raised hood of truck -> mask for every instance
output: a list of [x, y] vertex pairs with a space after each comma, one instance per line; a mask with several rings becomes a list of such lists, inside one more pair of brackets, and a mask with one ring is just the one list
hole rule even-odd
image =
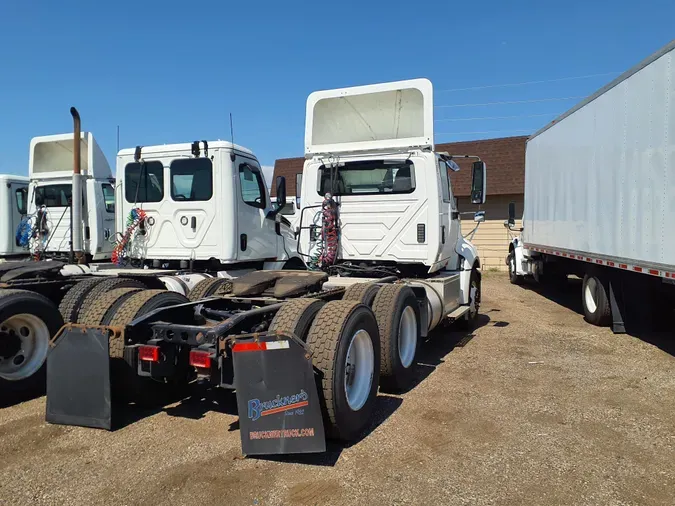
[[[46, 179], [72, 177], [73, 171], [73, 133], [37, 137], [33, 138], [30, 144], [29, 167], [29, 175], [31, 179]], [[112, 173], [109, 164], [91, 132], [82, 132], [80, 141], [81, 157], [81, 172], [83, 176], [98, 179], [105, 179], [112, 178]]]
[[308, 98], [306, 110], [305, 154], [308, 158], [315, 155], [405, 148], [433, 148], [433, 86], [427, 78], [313, 92]]

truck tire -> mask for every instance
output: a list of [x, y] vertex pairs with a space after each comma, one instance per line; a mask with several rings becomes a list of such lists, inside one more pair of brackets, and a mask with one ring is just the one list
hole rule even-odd
[[232, 282], [228, 279], [215, 277], [213, 278], [207, 278], [200, 281], [190, 290], [188, 297], [190, 301], [198, 301], [213, 296], [226, 294], [231, 292], [232, 288]]
[[377, 322], [371, 309], [364, 305], [353, 301], [332, 301], [325, 304], [318, 313], [308, 333], [307, 343], [312, 353], [313, 364], [319, 373], [317, 380], [319, 397], [327, 437], [347, 441], [355, 439], [368, 425], [375, 405], [378, 386], [380, 359], [380, 342]]
[[44, 296], [27, 290], [8, 289], [0, 291], [0, 390], [3, 394], [43, 390], [45, 386], [45, 365], [51, 339], [63, 325], [63, 319], [56, 305]]
[[276, 314], [269, 327], [270, 332], [293, 333], [305, 343], [307, 339], [307, 334], [311, 325], [320, 309], [326, 304], [322, 300], [307, 298], [293, 300], [285, 304]]
[[523, 282], [523, 277], [518, 275], [516, 269], [515, 251], [511, 250], [507, 258], [507, 262], [509, 275], [509, 280], [511, 284], [517, 285], [521, 285]]
[[373, 311], [377, 320], [381, 344], [380, 386], [383, 391], [398, 392], [406, 390], [410, 386], [415, 375], [417, 351], [421, 340], [420, 313], [418, 301], [413, 291], [409, 286], [401, 284], [382, 285], [373, 302]]
[[456, 321], [457, 327], [462, 330], [468, 331], [474, 329], [477, 323], [482, 297], [482, 277], [480, 271], [475, 267], [473, 267], [471, 272], [469, 285], [470, 289], [469, 298], [469, 303], [470, 309], [464, 316]]
[[70, 323], [68, 322], [76, 323], [78, 319], [78, 313], [83, 302], [91, 290], [100, 283], [107, 280], [105, 278], [99, 277], [94, 278], [81, 281], [72, 286], [66, 293], [59, 304], [59, 310], [65, 323]]
[[142, 288], [118, 288], [104, 294], [90, 304], [79, 319], [79, 323], [86, 325], [93, 326], [106, 325], [120, 306], [130, 297], [135, 293], [140, 291]]
[[106, 279], [100, 283], [96, 284], [88, 293], [83, 300], [78, 311], [77, 320], [73, 323], [82, 323], [81, 319], [90, 306], [95, 303], [105, 294], [113, 290], [120, 288], [137, 288], [142, 289], [147, 287], [143, 282], [130, 278], [116, 278]]
[[[125, 352], [124, 332], [110, 337], [109, 342], [109, 351], [111, 359], [111, 380], [113, 384], [113, 394], [117, 401], [132, 402], [140, 406], [149, 406], [165, 404], [181, 394], [187, 383], [187, 376], [176, 378], [170, 383], [161, 383], [150, 378], [139, 376], [137, 372], [138, 358], [137, 352], [132, 349]], [[130, 323], [136, 318], [157, 308], [188, 302], [187, 298], [180, 293], [164, 290], [143, 290], [132, 295], [122, 304], [117, 309], [107, 325], [114, 326], [124, 326]]]
[[589, 271], [584, 276], [582, 286], [582, 302], [585, 318], [587, 322], [597, 326], [608, 326], [611, 322], [611, 310], [609, 300], [609, 287], [606, 279], [595, 271]]
[[189, 299], [181, 294], [172, 291], [162, 290], [141, 290], [130, 297], [122, 304], [118, 307], [114, 314], [110, 319], [108, 325], [112, 327], [118, 326], [121, 327], [127, 325], [137, 318], [149, 312], [159, 308], [189, 302]]
[[380, 286], [374, 283], [357, 283], [347, 287], [343, 295], [342, 300], [350, 300], [360, 302], [372, 308], [374, 300], [380, 288]]

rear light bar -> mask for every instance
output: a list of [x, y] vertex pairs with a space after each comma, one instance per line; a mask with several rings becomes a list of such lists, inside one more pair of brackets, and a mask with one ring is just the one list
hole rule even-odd
[[139, 360], [143, 361], [154, 362], [159, 362], [160, 356], [160, 350], [159, 346], [147, 345], [143, 345], [139, 347], [138, 356]]
[[211, 366], [211, 354], [209, 351], [195, 350], [191, 350], [189, 356], [189, 362], [191, 366], [204, 369], [209, 369]]

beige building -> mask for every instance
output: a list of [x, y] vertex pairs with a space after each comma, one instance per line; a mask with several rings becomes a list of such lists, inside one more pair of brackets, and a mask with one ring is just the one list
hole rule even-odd
[[[460, 162], [461, 171], [450, 173], [454, 195], [458, 200], [459, 211], [470, 213], [480, 210], [485, 211], [486, 221], [480, 225], [473, 239], [473, 243], [478, 247], [484, 270], [492, 269], [507, 270], [504, 260], [508, 251], [509, 235], [503, 223], [508, 218], [508, 204], [513, 201], [516, 205], [516, 217], [522, 216], [523, 207], [525, 154], [526, 136], [493, 139], [441, 144], [436, 144], [436, 151], [457, 155], [477, 155], [487, 163], [487, 200], [485, 205], [481, 206], [472, 205], [469, 200], [471, 171], [469, 162]], [[304, 158], [279, 159], [275, 163], [274, 176], [286, 176], [287, 195], [295, 195], [295, 186], [296, 174], [302, 172]], [[462, 233], [466, 236], [474, 227], [473, 217], [468, 214], [462, 216]], [[271, 189], [274, 193], [274, 183]]]

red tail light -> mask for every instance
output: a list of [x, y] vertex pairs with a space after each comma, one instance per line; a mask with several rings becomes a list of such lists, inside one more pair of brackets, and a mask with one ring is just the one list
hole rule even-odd
[[139, 360], [153, 362], [159, 362], [160, 356], [160, 349], [158, 346], [144, 345], [139, 347]]
[[211, 359], [210, 352], [206, 351], [196, 350], [191, 350], [189, 357], [189, 362], [191, 366], [199, 368], [205, 368], [207, 369], [211, 367]]

